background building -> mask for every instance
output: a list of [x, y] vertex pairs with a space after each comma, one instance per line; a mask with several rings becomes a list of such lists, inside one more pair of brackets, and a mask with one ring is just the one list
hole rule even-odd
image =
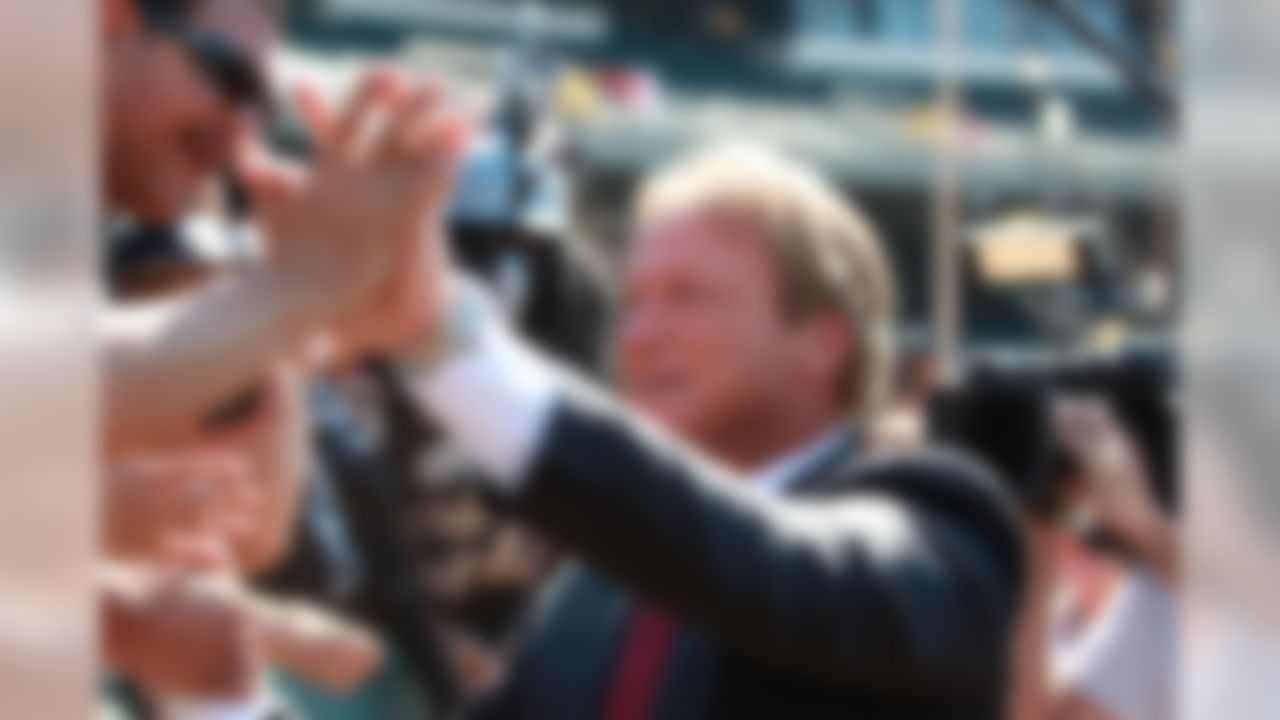
[[[290, 69], [324, 70], [339, 84], [344, 64], [372, 53], [392, 53], [415, 67], [438, 71], [484, 97], [505, 85], [524, 84], [543, 97], [560, 139], [558, 158], [572, 169], [578, 234], [606, 249], [618, 239], [631, 189], [645, 169], [701, 139], [739, 136], [763, 140], [816, 163], [864, 204], [885, 231], [902, 285], [903, 323], [928, 322], [930, 210], [943, 109], [938, 102], [936, 2], [927, 0], [549, 0], [536, 4], [511, 0], [305, 0], [294, 5]], [[1100, 318], [1123, 317], [1127, 328], [1161, 329], [1169, 319], [1176, 258], [1172, 241], [1171, 111], [1159, 85], [1161, 3], [1084, 0], [1068, 4], [1045, 0], [963, 0], [962, 59], [955, 71], [961, 89], [960, 182], [966, 238], [1008, 237], [1038, 243], [1029, 262], [1057, 266], [1051, 277], [1017, 278], [995, 287], [967, 266], [965, 335], [975, 341], [1076, 340]], [[1058, 262], [1066, 242], [1071, 263]]]

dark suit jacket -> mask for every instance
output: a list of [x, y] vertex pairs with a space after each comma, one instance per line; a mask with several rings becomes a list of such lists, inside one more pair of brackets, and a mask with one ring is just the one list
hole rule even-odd
[[1012, 634], [1023, 578], [1023, 552], [1013, 508], [987, 473], [958, 458], [939, 455], [889, 460], [854, 460], [848, 451], [822, 461], [795, 486], [793, 499], [765, 498], [653, 429], [597, 402], [576, 397], [559, 407], [519, 503], [523, 516], [584, 561], [589, 570], [573, 567], [560, 576], [537, 610], [531, 630], [503, 684], [472, 715], [478, 718], [540, 718], [562, 720], [598, 717], [634, 596], [644, 598], [681, 620], [674, 648], [661, 676], [653, 712], [655, 718], [906, 718], [959, 720], [1002, 717]]

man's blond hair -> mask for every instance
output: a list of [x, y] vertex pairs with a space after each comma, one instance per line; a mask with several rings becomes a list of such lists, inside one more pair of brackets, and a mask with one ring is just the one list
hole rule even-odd
[[877, 234], [858, 206], [844, 198], [811, 168], [761, 146], [733, 142], [694, 152], [661, 170], [646, 182], [638, 198], [635, 220], [642, 225], [653, 218], [679, 212], [706, 212], [722, 220], [754, 230], [768, 243], [780, 269], [785, 308], [794, 318], [825, 309], [840, 312], [849, 320], [854, 345], [844, 382], [851, 411], [861, 415], [873, 410], [884, 390], [893, 354], [894, 286]]

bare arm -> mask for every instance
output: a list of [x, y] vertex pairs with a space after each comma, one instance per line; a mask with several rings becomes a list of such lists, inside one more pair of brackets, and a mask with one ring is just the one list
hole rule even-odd
[[1028, 555], [1028, 585], [1021, 609], [1015, 636], [1013, 672], [1009, 716], [1010, 720], [1045, 720], [1051, 705], [1051, 652], [1049, 640], [1051, 606], [1055, 584], [1058, 578], [1059, 566], [1055, 544], [1055, 529], [1044, 521], [1028, 516], [1023, 519]]
[[255, 597], [253, 601], [253, 624], [259, 646], [267, 659], [335, 693], [349, 692], [367, 680], [384, 660], [383, 648], [379, 640], [367, 630], [323, 609], [296, 602], [284, 602]]
[[147, 443], [187, 437], [197, 429], [201, 419], [258, 379], [276, 359], [300, 348], [312, 326], [301, 293], [291, 293], [289, 285], [267, 270], [252, 270], [224, 278], [188, 295], [168, 300], [112, 307], [106, 314], [101, 330], [105, 369], [106, 416], [102, 425], [107, 429], [106, 450], [110, 457]]
[[1112, 715], [1082, 692], [1072, 689], [1066, 689], [1054, 699], [1051, 710], [1047, 717], [1051, 720], [1116, 720]]
[[1153, 570], [1172, 588], [1178, 585], [1179, 556], [1176, 523], [1158, 504], [1152, 492], [1147, 468], [1131, 439], [1106, 406], [1094, 400], [1061, 399], [1055, 410], [1059, 436], [1080, 464], [1085, 487], [1085, 501], [1105, 527], [1128, 543], [1144, 564]]
[[[308, 92], [299, 96], [317, 146], [316, 159], [306, 170], [287, 169], [247, 153], [240, 172], [254, 200], [256, 215], [268, 244], [269, 265], [226, 278], [182, 299], [131, 308], [112, 308], [106, 315], [103, 332], [108, 407], [106, 448], [109, 456], [141, 443], [149, 444], [191, 432], [201, 418], [253, 382], [274, 360], [299, 348], [316, 327], [341, 325], [352, 312], [371, 301], [426, 228], [438, 224], [467, 132], [466, 116], [440, 101], [434, 85], [408, 82], [397, 74], [381, 70], [366, 75], [340, 113], [333, 115]], [[372, 138], [364, 129], [378, 118]]]

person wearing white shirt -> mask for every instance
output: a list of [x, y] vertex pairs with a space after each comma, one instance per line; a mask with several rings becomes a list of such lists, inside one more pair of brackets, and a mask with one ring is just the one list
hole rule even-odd
[[1101, 402], [1069, 397], [1058, 402], [1057, 419], [1060, 434], [1080, 466], [1084, 489], [1083, 503], [1102, 525], [1123, 541], [1132, 553], [1101, 608], [1087, 626], [1056, 653], [1054, 671], [1056, 688], [1050, 712], [1053, 720], [1158, 720], [1175, 716], [1180, 632], [1178, 592], [1179, 562], [1176, 522], [1154, 499], [1140, 453], [1115, 417]]
[[[1019, 636], [1020, 670], [1013, 701], [1013, 718], [1034, 720], [1160, 720], [1175, 716], [1180, 635], [1178, 587], [1179, 557], [1175, 518], [1156, 501], [1143, 459], [1135, 443], [1103, 400], [1071, 394], [1055, 399], [1054, 422], [1057, 438], [1076, 469], [1072, 510], [1059, 519], [1029, 518], [1032, 579]], [[1093, 528], [1105, 530], [1126, 551], [1123, 555], [1103, 554], [1080, 531], [1090, 520]]]
[[893, 282], [871, 225], [807, 168], [755, 147], [731, 146], [699, 152], [661, 172], [644, 188], [626, 258], [615, 353], [624, 409], [523, 344], [498, 322], [498, 314], [475, 288], [452, 280], [438, 246], [427, 244], [367, 324], [372, 345], [393, 350], [401, 377], [435, 421], [486, 469], [522, 519], [583, 561], [555, 584], [504, 679], [472, 718], [841, 717], [1002, 718], [1010, 635], [1022, 581], [1021, 547], [1012, 507], [986, 472], [957, 458], [859, 459], [856, 439], [884, 384], [891, 343]]

